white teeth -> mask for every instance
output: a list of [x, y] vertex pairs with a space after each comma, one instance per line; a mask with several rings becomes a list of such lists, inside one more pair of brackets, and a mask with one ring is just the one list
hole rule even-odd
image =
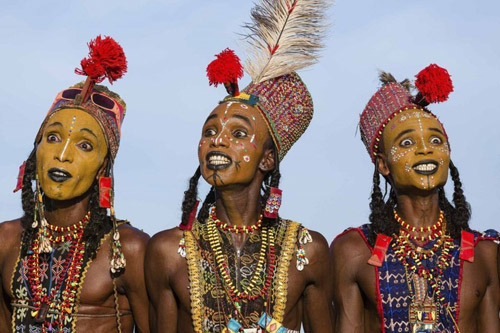
[[433, 170], [438, 167], [436, 165], [432, 163], [427, 163], [429, 164], [421, 164], [414, 167], [415, 170], [422, 171], [433, 171]]
[[62, 172], [56, 171], [52, 173], [55, 175], [58, 176], [66, 176], [66, 174]]
[[220, 155], [211, 155], [209, 159], [209, 163], [213, 165], [218, 165], [229, 164], [230, 162], [230, 161], [227, 157]]

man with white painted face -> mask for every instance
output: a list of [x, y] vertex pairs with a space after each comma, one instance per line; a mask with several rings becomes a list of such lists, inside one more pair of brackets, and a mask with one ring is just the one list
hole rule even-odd
[[[370, 100], [361, 115], [360, 126], [362, 139], [375, 166], [371, 202], [370, 224], [347, 230], [336, 238], [331, 246], [333, 266], [333, 290], [337, 329], [342, 332], [500, 332], [499, 316], [500, 298], [498, 263], [499, 251], [498, 232], [491, 230], [481, 233], [470, 229], [468, 224], [471, 212], [464, 195], [458, 171], [450, 158], [450, 145], [444, 127], [437, 117], [426, 108], [429, 103], [445, 101], [453, 88], [449, 74], [445, 69], [433, 64], [421, 71], [416, 77], [415, 85], [419, 92], [415, 97], [410, 94], [411, 85], [408, 79], [399, 84], [389, 73], [381, 73], [382, 86]], [[453, 203], [449, 202], [444, 191], [449, 171], [454, 184]], [[380, 188], [380, 173], [390, 185], [390, 193], [386, 202]]]
[[77, 73], [88, 76], [84, 84], [78, 84], [59, 93], [45, 118], [35, 139], [35, 147], [21, 168], [16, 190], [22, 189], [23, 218], [0, 223], [0, 274], [2, 285], [0, 289], [0, 332], [132, 332], [135, 326], [139, 332], [148, 332], [148, 303], [143, 271], [143, 262], [148, 236], [125, 221], [116, 220], [113, 207], [113, 181], [112, 168], [118, 149], [126, 105], [120, 97], [103, 86], [95, 84], [107, 78], [111, 82], [118, 79], [126, 72], [127, 62], [121, 46], [111, 38], [99, 36], [89, 43], [90, 53], [88, 58], [83, 59]]
[[[299, 223], [279, 217], [278, 212], [281, 200], [279, 163], [309, 125], [313, 111], [312, 99], [305, 85], [295, 71], [313, 62], [315, 50], [319, 46], [325, 2], [318, 2], [316, 6], [309, 6], [299, 1], [291, 1], [293, 7], [264, 9], [259, 5], [253, 11], [254, 24], [250, 29], [255, 32], [272, 24], [284, 23], [277, 29], [290, 38], [312, 38], [305, 48], [300, 42], [289, 40], [278, 44], [276, 39], [270, 48], [256, 48], [262, 62], [252, 59], [246, 69], [253, 81], [240, 93], [237, 82], [244, 72], [233, 50], [226, 49], [206, 68], [211, 85], [224, 84], [229, 94], [210, 114], [204, 123], [198, 149], [199, 166], [191, 179], [182, 204], [182, 222], [179, 227], [161, 232], [151, 239], [146, 256], [146, 281], [151, 303], [151, 325], [153, 332], [298, 332], [303, 324], [306, 332], [332, 332], [329, 276], [330, 272], [328, 246], [324, 238], [317, 232], [309, 231]], [[197, 215], [197, 186], [200, 176], [212, 186]], [[275, 17], [288, 12], [289, 20]], [[256, 44], [263, 45], [258, 36], [252, 36]], [[290, 58], [286, 62], [283, 56], [288, 54]], [[308, 24], [296, 26], [300, 22]]]

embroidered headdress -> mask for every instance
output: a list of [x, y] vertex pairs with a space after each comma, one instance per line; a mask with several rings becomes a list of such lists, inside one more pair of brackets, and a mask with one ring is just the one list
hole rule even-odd
[[321, 43], [325, 29], [325, 11], [329, 4], [328, 0], [264, 0], [252, 10], [252, 22], [245, 26], [250, 32], [246, 37], [249, 42], [250, 56], [246, 63], [245, 70], [252, 77], [252, 82], [240, 92], [236, 81], [244, 75], [237, 56], [229, 48], [222, 52], [206, 69], [210, 84], [224, 84], [229, 94], [223, 101], [237, 101], [251, 105], [258, 109], [268, 125], [269, 131], [278, 151], [278, 157], [281, 161], [292, 146], [306, 130], [313, 116], [313, 102], [308, 90], [296, 71], [316, 63], [318, 58], [318, 52], [322, 47]]
[[391, 74], [383, 72], [379, 75], [383, 85], [370, 99], [360, 116], [360, 126], [361, 138], [374, 163], [379, 150], [379, 145], [383, 130], [387, 123], [399, 113], [411, 109], [418, 109], [429, 113], [437, 119], [435, 115], [425, 107], [431, 103], [436, 103], [446, 101], [449, 95], [453, 90], [452, 82], [447, 70], [434, 64], [431, 64], [416, 75], [415, 85], [418, 90], [418, 94], [414, 96], [410, 93], [411, 85], [409, 80], [398, 83]]
[[[118, 151], [122, 124], [126, 109], [124, 101], [116, 94], [105, 87], [97, 84], [107, 78], [111, 84], [125, 74], [127, 70], [127, 61], [123, 49], [113, 38], [98, 36], [89, 42], [89, 56], [81, 60], [81, 68], [74, 69], [76, 74], [87, 76], [86, 81], [64, 90], [57, 95], [44, 120], [35, 139], [35, 146], [39, 143], [42, 137], [44, 127], [51, 117], [59, 111], [70, 108], [80, 109], [91, 115], [99, 124], [104, 134], [109, 150], [109, 159], [105, 176], [99, 178], [99, 203], [102, 208], [109, 208], [113, 226], [113, 232], [111, 266], [111, 272], [116, 273], [125, 267], [126, 263], [121, 247], [120, 239], [113, 204], [113, 177], [112, 172], [113, 162]], [[47, 232], [43, 231], [41, 235], [42, 252], [48, 252], [52, 249], [45, 236]], [[45, 218], [41, 216], [40, 221], [43, 230], [48, 226]], [[21, 188], [23, 174], [20, 175], [17, 190]], [[33, 228], [38, 227], [38, 222], [33, 224]], [[40, 206], [39, 211], [43, 216], [43, 210]], [[36, 189], [40, 191], [38, 184]], [[24, 172], [24, 168], [19, 171]]]

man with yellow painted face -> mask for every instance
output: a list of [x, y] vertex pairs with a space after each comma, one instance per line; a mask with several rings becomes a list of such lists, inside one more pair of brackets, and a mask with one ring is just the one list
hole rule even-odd
[[[151, 328], [155, 332], [299, 332], [303, 323], [306, 332], [332, 332], [329, 276], [330, 272], [328, 246], [323, 236], [317, 232], [309, 231], [299, 223], [279, 217], [278, 212], [281, 200], [279, 163], [309, 125], [313, 111], [312, 99], [304, 83], [294, 70], [314, 61], [307, 56], [315, 50], [289, 49], [282, 52], [298, 56], [287, 61], [275, 59], [271, 50], [279, 48], [275, 41], [272, 48], [262, 50], [269, 62], [246, 67], [253, 80], [242, 92], [238, 90], [237, 79], [244, 74], [238, 58], [229, 48], [225, 50], [206, 68], [211, 84], [224, 84], [229, 94], [207, 117], [202, 129], [198, 149], [199, 166], [191, 179], [182, 204], [182, 222], [179, 227], [158, 233], [149, 242], [146, 257], [146, 281], [151, 303]], [[321, 31], [325, 3], [318, 2], [315, 8], [300, 4], [291, 8], [273, 8], [266, 12], [259, 6], [253, 11], [255, 24], [251, 30], [255, 31], [276, 20], [275, 15], [289, 12], [291, 24], [307, 22], [307, 26], [283, 26], [283, 35], [304, 38], [304, 30], [313, 29], [310, 38]], [[200, 176], [212, 186], [197, 215], [197, 187]], [[315, 39], [304, 47], [319, 46], [320, 39]], [[302, 43], [288, 41], [293, 47]]]
[[[89, 44], [91, 57], [82, 61], [82, 73], [88, 76], [86, 82], [67, 89], [58, 94], [39, 130], [33, 150], [22, 168], [17, 189], [22, 189], [23, 218], [0, 224], [0, 273], [2, 284], [0, 291], [0, 332], [132, 332], [135, 326], [141, 332], [149, 332], [147, 298], [144, 281], [143, 260], [148, 236], [125, 221], [117, 221], [114, 216], [112, 189], [112, 166], [118, 150], [122, 121], [125, 114], [125, 104], [119, 96], [96, 83], [108, 78], [111, 82], [121, 77], [126, 70], [126, 59], [120, 46], [111, 37], [98, 37]], [[103, 72], [96, 71], [92, 66], [106, 62]]]
[[[418, 74], [415, 84], [419, 91], [415, 98], [409, 93], [411, 86], [408, 80], [399, 83], [388, 73], [381, 73], [382, 86], [369, 101], [361, 116], [360, 125], [362, 138], [375, 166], [371, 204], [370, 224], [347, 230], [336, 238], [331, 246], [333, 265], [333, 287], [337, 329], [341, 332], [499, 332], [500, 292], [498, 266], [498, 232], [491, 230], [482, 233], [471, 230], [468, 224], [471, 212], [464, 195], [458, 171], [450, 159], [450, 145], [443, 125], [426, 107], [429, 103], [445, 101], [453, 88], [448, 72], [436, 65], [431, 65]], [[448, 201], [444, 189], [449, 172], [454, 183], [453, 204]], [[381, 174], [390, 185], [390, 192], [386, 202], [379, 186]]]

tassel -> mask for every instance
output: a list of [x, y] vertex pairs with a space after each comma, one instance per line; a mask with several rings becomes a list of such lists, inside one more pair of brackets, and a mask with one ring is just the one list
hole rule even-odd
[[111, 208], [111, 187], [112, 181], [111, 177], [100, 177], [99, 180], [99, 201], [100, 207], [105, 208]]
[[461, 235], [461, 240], [460, 253], [459, 258], [466, 261], [470, 262], [474, 262], [474, 251], [475, 253], [474, 244], [474, 234], [464, 230], [462, 230]]
[[375, 245], [372, 251], [372, 256], [368, 259], [368, 264], [373, 265], [371, 266], [381, 267], [383, 262], [385, 258], [386, 253], [390, 244], [392, 237], [387, 236], [382, 234], [378, 234], [376, 240]]
[[264, 216], [267, 218], [277, 218], [278, 216], [278, 212], [281, 205], [282, 199], [282, 190], [279, 189], [271, 186], [270, 190], [270, 194], [266, 202], [266, 205], [264, 211]]
[[13, 194], [21, 189], [22, 189], [23, 184], [23, 180], [25, 171], [26, 162], [25, 160], [19, 168], [19, 172], [18, 174], [16, 187], [13, 191]]

